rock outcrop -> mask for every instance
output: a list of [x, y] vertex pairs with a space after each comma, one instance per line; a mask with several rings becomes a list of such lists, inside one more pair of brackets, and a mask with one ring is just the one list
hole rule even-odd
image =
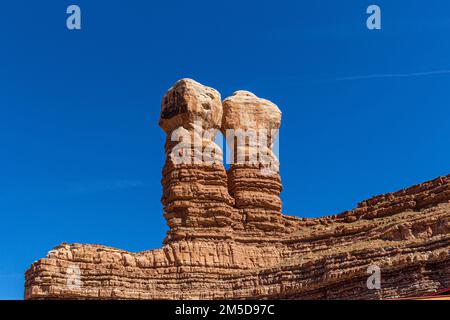
[[[278, 169], [278, 160], [272, 148], [281, 120], [281, 113], [276, 105], [249, 92], [239, 91], [222, 102], [218, 92], [189, 79], [184, 79], [177, 82], [165, 95], [162, 102], [160, 125], [167, 135], [165, 147], [166, 157], [162, 178], [164, 215], [170, 228], [161, 249], [133, 253], [98, 245], [62, 244], [50, 251], [46, 257], [34, 262], [25, 275], [25, 299], [247, 299], [251, 298], [298, 299], [381, 299], [423, 295], [450, 286], [450, 176], [442, 177], [396, 192], [375, 197], [360, 203], [356, 209], [325, 218], [300, 218], [282, 215], [279, 196], [282, 187]], [[232, 150], [230, 168], [226, 172], [222, 160], [222, 150], [213, 140], [220, 129], [227, 138], [228, 147]], [[379, 289], [367, 287], [368, 272], [373, 266], [379, 269], [381, 277]]]
[[213, 140], [221, 127], [222, 115], [222, 107], [220, 94], [216, 90], [202, 85], [190, 79], [181, 79], [163, 97], [161, 113], [159, 124], [167, 135], [165, 146], [166, 160], [163, 170], [163, 192], [162, 203], [164, 207], [164, 215], [170, 228], [165, 243], [176, 240], [200, 238], [207, 239], [224, 239], [229, 238], [232, 232], [232, 225], [242, 221], [234, 207], [234, 199], [229, 195], [226, 174], [222, 160], [222, 150]]
[[231, 164], [228, 173], [228, 185], [230, 194], [235, 200], [235, 206], [243, 217], [247, 230], [252, 228], [264, 231], [285, 231], [281, 214], [281, 201], [279, 197], [282, 187], [278, 169], [278, 160], [272, 149], [276, 135], [281, 123], [281, 113], [277, 106], [269, 101], [258, 97], [247, 91], [238, 91], [223, 101], [223, 109], [222, 132], [226, 138], [230, 151]]

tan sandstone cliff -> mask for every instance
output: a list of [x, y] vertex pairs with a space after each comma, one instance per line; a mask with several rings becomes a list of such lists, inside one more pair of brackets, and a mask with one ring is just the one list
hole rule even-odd
[[[50, 251], [46, 257], [33, 263], [25, 275], [25, 299], [245, 299], [254, 298], [297, 299], [376, 299], [415, 296], [434, 292], [450, 286], [450, 176], [442, 177], [393, 193], [386, 194], [361, 202], [356, 209], [336, 215], [322, 218], [300, 218], [282, 215], [279, 195], [282, 189], [277, 158], [271, 150], [276, 133], [281, 123], [281, 113], [276, 105], [247, 91], [238, 91], [222, 102], [219, 92], [189, 79], [182, 79], [163, 96], [160, 125], [167, 135], [165, 147], [166, 157], [162, 178], [164, 215], [170, 228], [161, 249], [133, 253], [100, 245], [62, 244]], [[219, 130], [226, 136], [233, 162], [228, 171], [224, 169], [222, 151], [213, 140]], [[381, 273], [381, 289], [367, 288], [368, 266], [379, 266]], [[247, 133], [246, 139], [236, 138], [240, 131]], [[263, 139], [250, 139], [254, 133]]]

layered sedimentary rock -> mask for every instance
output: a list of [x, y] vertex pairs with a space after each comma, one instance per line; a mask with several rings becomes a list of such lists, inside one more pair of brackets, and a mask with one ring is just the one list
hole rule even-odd
[[167, 135], [165, 146], [166, 160], [163, 170], [163, 192], [162, 203], [164, 207], [164, 215], [170, 228], [166, 241], [185, 239], [194, 237], [213, 238], [221, 239], [229, 237], [232, 225], [240, 222], [241, 218], [233, 208], [235, 200], [229, 195], [225, 171], [222, 161], [222, 152], [220, 148], [214, 141], [222, 122], [222, 108], [220, 94], [214, 89], [202, 85], [190, 79], [182, 79], [169, 89], [163, 98], [159, 125]]
[[268, 100], [262, 99], [247, 91], [238, 91], [223, 101], [223, 108], [222, 131], [226, 138], [230, 152], [231, 165], [228, 171], [228, 183], [230, 194], [235, 200], [236, 207], [244, 217], [246, 229], [252, 228], [267, 231], [285, 231], [281, 215], [281, 201], [279, 196], [282, 188], [279, 172], [278, 159], [271, 149], [281, 123], [281, 113], [277, 106]]
[[[323, 218], [297, 218], [281, 214], [281, 183], [278, 171], [278, 161], [272, 149], [275, 136], [281, 122], [281, 112], [274, 104], [245, 91], [239, 91], [221, 103], [219, 93], [192, 80], [184, 79], [176, 83], [163, 98], [160, 125], [167, 134], [165, 147], [166, 157], [162, 178], [164, 214], [170, 229], [161, 249], [134, 253], [98, 245], [62, 244], [50, 251], [46, 257], [35, 262], [26, 273], [25, 299], [239, 299], [260, 298], [311, 299], [376, 299], [415, 296], [430, 293], [450, 286], [450, 174], [397, 192], [381, 195], [362, 202], [354, 210]], [[221, 150], [213, 141], [218, 129], [226, 136], [232, 160], [228, 173], [224, 169]], [[379, 289], [369, 289], [367, 285], [368, 271], [374, 266], [380, 270], [381, 280]], [[235, 137], [240, 129], [248, 136], [239, 142]], [[250, 139], [254, 130], [262, 139]], [[244, 161], [237, 161], [241, 153]], [[234, 135], [226, 135], [229, 129]]]

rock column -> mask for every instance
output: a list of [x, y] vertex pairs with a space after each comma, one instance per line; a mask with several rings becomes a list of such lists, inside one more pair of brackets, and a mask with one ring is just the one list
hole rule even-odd
[[169, 89], [163, 98], [159, 125], [167, 134], [165, 146], [166, 158], [162, 179], [163, 191], [162, 203], [164, 207], [164, 215], [170, 228], [165, 242], [183, 239], [202, 238], [215, 239], [231, 237], [232, 224], [241, 223], [241, 219], [234, 208], [234, 199], [229, 195], [227, 187], [227, 177], [222, 160], [222, 151], [214, 141], [216, 135], [221, 125], [222, 115], [221, 95], [214, 89], [202, 85], [190, 79], [182, 79]]
[[279, 197], [282, 187], [279, 172], [279, 163], [277, 157], [272, 151], [274, 141], [281, 123], [281, 112], [276, 105], [267, 100], [259, 98], [251, 92], [245, 91], [238, 91], [223, 101], [222, 132], [226, 137], [229, 150], [227, 160], [231, 163], [228, 173], [229, 194], [235, 199], [235, 206], [243, 216], [246, 229], [257, 229], [265, 231], [282, 231], [284, 227], [281, 215], [281, 201]]

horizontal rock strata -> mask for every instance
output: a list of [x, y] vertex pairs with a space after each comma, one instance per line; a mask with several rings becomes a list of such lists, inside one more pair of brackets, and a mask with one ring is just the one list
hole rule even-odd
[[[162, 177], [164, 215], [170, 228], [161, 249], [134, 253], [98, 245], [76, 244], [61, 244], [49, 252], [47, 256], [33, 263], [25, 275], [25, 299], [250, 299], [261, 298], [284, 299], [386, 299], [428, 294], [450, 286], [450, 175], [395, 192], [377, 196], [362, 202], [353, 210], [324, 218], [298, 218], [281, 214], [281, 182], [278, 172], [278, 161], [272, 150], [274, 134], [269, 134], [266, 139], [237, 141], [234, 136], [227, 136], [228, 147], [233, 148], [232, 162], [227, 173], [222, 162], [222, 152], [213, 140], [219, 129], [226, 135], [227, 130], [269, 130], [280, 128], [281, 113], [276, 105], [245, 91], [239, 91], [221, 103], [219, 92], [188, 79], [183, 79], [176, 83], [163, 98], [160, 125], [166, 133], [166, 160]], [[367, 282], [371, 265], [380, 268], [380, 289], [368, 289]], [[253, 161], [236, 162], [239, 151], [249, 160], [257, 154]]]

